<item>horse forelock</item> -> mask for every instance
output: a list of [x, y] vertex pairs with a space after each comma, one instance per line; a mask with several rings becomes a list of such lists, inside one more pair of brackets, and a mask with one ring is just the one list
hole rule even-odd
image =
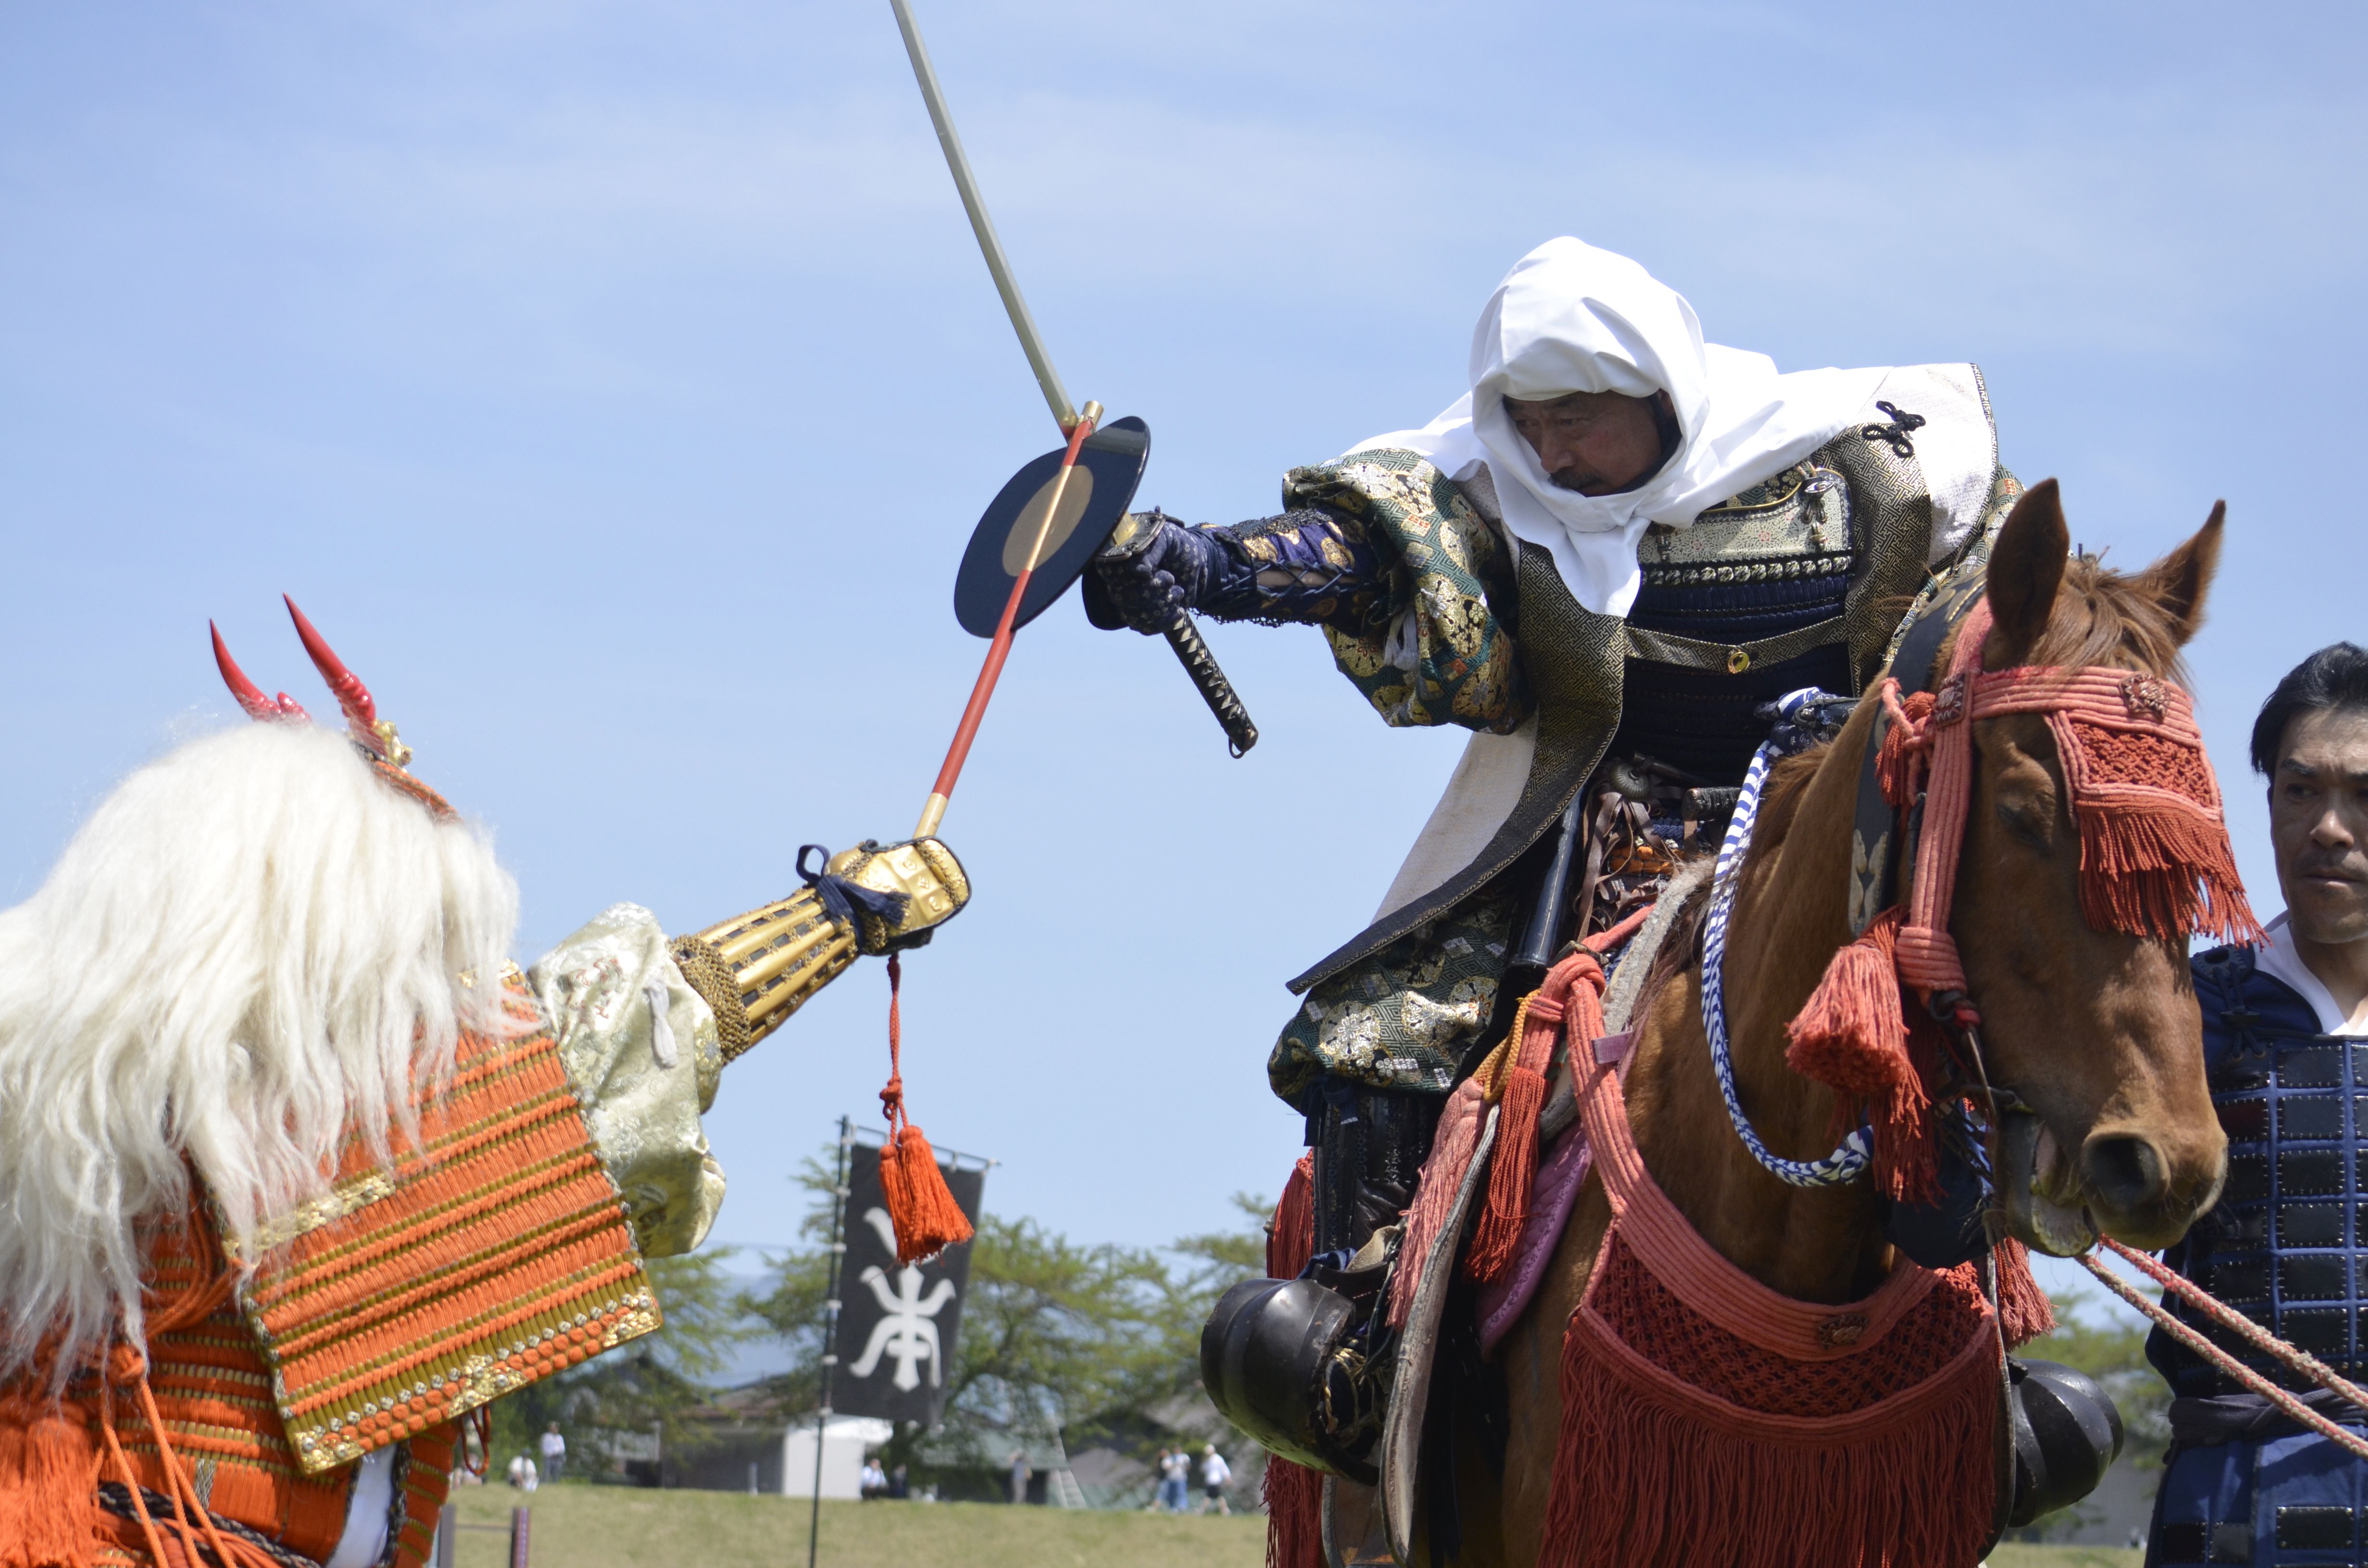
[[2108, 568], [2100, 557], [2078, 554], [2067, 561], [2048, 621], [2026, 658], [2030, 665], [2070, 669], [2089, 666], [2135, 667], [2186, 686], [2188, 681], [2174, 618], [2136, 575]]

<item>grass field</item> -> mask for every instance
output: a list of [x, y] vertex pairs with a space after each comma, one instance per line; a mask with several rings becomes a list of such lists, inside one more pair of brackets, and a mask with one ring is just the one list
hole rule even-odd
[[[1261, 1517], [1180, 1517], [970, 1504], [905, 1505], [825, 1502], [822, 1506], [819, 1562], [825, 1568], [1262, 1568], [1264, 1527]], [[569, 1485], [548, 1488], [527, 1499], [503, 1486], [461, 1489], [454, 1494], [464, 1524], [507, 1526], [511, 1507], [530, 1501], [532, 1562], [539, 1568], [788, 1568], [803, 1561], [810, 1505], [782, 1498], [680, 1491], [659, 1492]], [[1990, 1559], [1992, 1568], [2139, 1568], [2140, 1552], [2093, 1549], [2006, 1547]], [[471, 1530], [459, 1539], [458, 1568], [502, 1568], [507, 1562], [505, 1532]]]

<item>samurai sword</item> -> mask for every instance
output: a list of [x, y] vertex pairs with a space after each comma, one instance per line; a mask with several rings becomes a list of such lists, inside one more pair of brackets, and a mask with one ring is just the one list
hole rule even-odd
[[[1045, 522], [1055, 516], [1080, 445], [1101, 410], [1091, 403], [1083, 415], [1073, 406], [1025, 301], [978, 188], [908, 0], [890, 0], [917, 82], [952, 177], [989, 271], [1046, 402], [1068, 444]], [[935, 830], [1008, 651], [1012, 625], [1032, 570], [1042, 563], [1045, 532], [1042, 528], [1019, 575], [969, 706], [922, 819], [924, 833]], [[1189, 615], [1179, 610], [1162, 632], [1210, 708], [1226, 730], [1232, 755], [1241, 756], [1257, 741], [1258, 732]]]

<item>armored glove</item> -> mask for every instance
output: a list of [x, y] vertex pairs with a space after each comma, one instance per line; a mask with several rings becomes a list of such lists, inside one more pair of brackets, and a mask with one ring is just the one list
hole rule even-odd
[[1099, 629], [1111, 630], [1127, 625], [1147, 635], [1165, 631], [1179, 610], [1212, 609], [1223, 601], [1238, 597], [1255, 574], [1248, 561], [1218, 528], [1189, 528], [1156, 509], [1140, 517], [1141, 527], [1127, 546], [1098, 555], [1083, 584], [1087, 619]]
[[1084, 598], [1089, 621], [1105, 630], [1126, 625], [1146, 633], [1166, 631], [1180, 610], [1207, 615], [1222, 621], [1329, 624], [1356, 635], [1387, 623], [1389, 609], [1384, 562], [1356, 526], [1320, 509], [1304, 508], [1233, 526], [1186, 527], [1156, 509], [1123, 520], [1084, 579]]
[[808, 885], [774, 903], [674, 940], [670, 949], [685, 978], [715, 1012], [723, 1057], [727, 1062], [768, 1034], [861, 954], [882, 954], [924, 944], [934, 929], [966, 905], [971, 891], [963, 869], [939, 839], [924, 837], [883, 847], [871, 840], [831, 857], [818, 870], [803, 865], [819, 846], [801, 849], [799, 869]]

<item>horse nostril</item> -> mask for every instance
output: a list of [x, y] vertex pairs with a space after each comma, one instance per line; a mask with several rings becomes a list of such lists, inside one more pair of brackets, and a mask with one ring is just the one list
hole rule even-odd
[[2145, 1208], [2163, 1197], [2168, 1185], [2164, 1163], [2152, 1142], [2139, 1136], [2114, 1135], [2091, 1138], [2080, 1157], [2085, 1186], [2106, 1208], [2126, 1213]]

